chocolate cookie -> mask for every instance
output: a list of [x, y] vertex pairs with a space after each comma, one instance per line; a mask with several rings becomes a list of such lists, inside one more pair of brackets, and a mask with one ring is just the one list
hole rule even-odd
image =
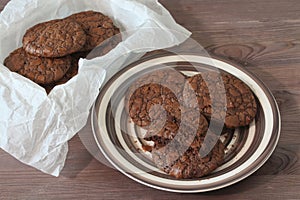
[[175, 137], [177, 133], [179, 128], [179, 124], [175, 121], [177, 120], [167, 120], [166, 122], [162, 120], [161, 122], [164, 123], [161, 127], [161, 125], [151, 128], [148, 129], [146, 134], [143, 139], [147, 140], [148, 141], [154, 141], [155, 143], [155, 147], [160, 147], [164, 146]]
[[[176, 118], [180, 119], [180, 106], [175, 95], [173, 94], [171, 90], [167, 88], [157, 84], [147, 84], [138, 88], [133, 94], [129, 100], [129, 114], [134, 123], [139, 126], [148, 126], [153, 121], [159, 121], [164, 119], [160, 119], [164, 116], [164, 111], [166, 111], [166, 117], [172, 116]], [[162, 106], [163, 108], [159, 107]]]
[[[218, 136], [208, 130], [208, 122], [204, 116], [194, 109], [182, 108], [182, 112], [183, 118], [180, 124], [178, 123], [167, 121], [162, 129], [157, 132], [148, 131], [145, 139], [153, 141], [155, 145], [152, 150], [153, 161], [158, 167], [170, 175], [178, 179], [187, 178], [197, 178], [208, 174], [221, 165], [224, 159], [224, 145], [218, 140]], [[204, 152], [207, 151], [206, 155], [201, 155], [201, 152]]]
[[68, 81], [78, 73], [78, 63], [80, 58], [84, 58], [90, 53], [88, 52], [77, 52], [79, 53], [75, 53], [70, 55], [72, 58], [71, 66], [64, 76], [62, 76], [64, 77], [56, 82], [57, 85], [66, 83]]
[[70, 79], [76, 75], [77, 75], [78, 71], [78, 62], [80, 58], [84, 58], [90, 53], [88, 52], [79, 52], [69, 55], [72, 57], [71, 64], [70, 68], [69, 69], [62, 78], [55, 82], [50, 84], [40, 85], [43, 87], [44, 87], [47, 93], [48, 95], [52, 89], [57, 85], [63, 84], [70, 80]]
[[76, 52], [82, 49], [86, 42], [86, 34], [81, 25], [74, 21], [70, 20], [50, 20], [52, 21], [45, 22], [38, 24], [27, 30], [23, 38], [23, 47], [25, 51], [31, 54], [36, 56], [47, 57], [62, 57], [69, 54]]
[[[170, 118], [174, 117], [180, 121], [180, 105], [177, 99], [177, 95], [182, 91], [184, 83], [184, 77], [175, 70], [158, 70], [147, 74], [137, 80], [132, 84], [127, 93], [125, 100], [126, 109], [134, 123], [139, 126], [146, 126], [150, 125], [152, 121], [166, 120], [160, 118]], [[163, 108], [162, 110], [161, 105]]]
[[155, 144], [154, 148], [161, 148], [167, 144], [171, 141], [176, 140], [181, 146], [185, 145], [184, 148], [189, 147], [194, 147], [199, 146], [199, 142], [200, 142], [199, 138], [205, 136], [208, 130], [208, 123], [206, 119], [203, 115], [198, 112], [194, 110], [183, 108], [182, 111], [182, 118], [181, 122], [174, 120], [167, 120], [164, 125], [160, 130], [157, 130], [157, 126], [151, 129], [149, 129], [144, 137], [144, 139], [149, 141], [153, 141]]
[[57, 81], [63, 77], [66, 72], [67, 72], [71, 65], [72, 58], [69, 56], [58, 58], [47, 58], [37, 57], [30, 55], [25, 52], [23, 48], [19, 48], [14, 51], [5, 59], [4, 64], [7, 67], [12, 71], [20, 74], [39, 84], [48, 84]]
[[[251, 90], [247, 85], [237, 78], [229, 74], [224, 72], [220, 73], [212, 72], [206, 72], [193, 76], [188, 79], [189, 87], [187, 94], [195, 92], [197, 96], [198, 104], [200, 109], [203, 114], [210, 118], [214, 111], [214, 116], [218, 116], [213, 120], [224, 119], [225, 117], [225, 125], [230, 128], [248, 125], [253, 120], [255, 116], [257, 111], [257, 107], [255, 98]], [[186, 105], [189, 106], [187, 101], [185, 101]], [[225, 101], [228, 102], [224, 105]]]
[[96, 47], [87, 55], [86, 59], [88, 59], [89, 60], [94, 58], [103, 56], [107, 54], [108, 53], [119, 44], [122, 39], [120, 34], [119, 34], [107, 39], [100, 45]]
[[[157, 167], [161, 169], [170, 175], [178, 179], [197, 178], [207, 175], [210, 173], [222, 164], [224, 160], [224, 150], [225, 148], [223, 144], [220, 140], [211, 140], [215, 142], [210, 142], [210, 140], [206, 140], [205, 139], [206, 143], [204, 143], [204, 137], [201, 137], [199, 146], [191, 147], [187, 148], [184, 152], [181, 148], [180, 143], [169, 144], [162, 148], [153, 150], [152, 153], [153, 160]], [[211, 148], [213, 146], [212, 150], [206, 155], [201, 155], [201, 148]]]
[[118, 28], [114, 26], [113, 21], [108, 17], [99, 12], [91, 11], [87, 11], [78, 13], [72, 15], [67, 18], [68, 19], [74, 20], [81, 25], [85, 32], [87, 36], [87, 38], [86, 43], [82, 49], [82, 51], [86, 51], [91, 50], [102, 43], [102, 42], [111, 37], [115, 35], [120, 33], [119, 29]]

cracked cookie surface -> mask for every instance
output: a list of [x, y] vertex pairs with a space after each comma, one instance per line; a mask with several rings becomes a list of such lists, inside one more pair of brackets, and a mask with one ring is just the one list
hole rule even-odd
[[175, 119], [180, 120], [181, 116], [180, 104], [177, 97], [181, 94], [184, 85], [185, 79], [180, 73], [175, 70], [165, 69], [155, 71], [151, 72], [145, 75], [133, 82], [128, 90], [125, 100], [126, 109], [128, 110], [129, 115], [135, 124], [142, 127], [150, 125], [153, 121], [165, 120], [161, 118], [170, 118], [175, 117]]
[[[177, 142], [171, 143], [163, 147], [152, 151], [152, 156], [153, 160], [157, 167], [164, 171], [168, 174], [178, 179], [198, 178], [209, 174], [223, 163], [224, 159], [224, 151], [225, 147], [223, 143], [212, 135], [209, 135], [216, 139], [211, 139], [205, 140], [203, 136], [196, 139], [200, 141], [194, 146], [192, 145], [189, 147], [182, 149], [181, 143]], [[202, 155], [200, 151], [207, 148], [211, 149], [207, 155]]]
[[181, 121], [176, 120], [175, 118], [171, 119], [164, 120], [160, 120], [160, 122], [165, 124], [156, 124], [148, 129], [146, 134], [143, 139], [149, 141], [153, 141], [155, 145], [154, 148], [159, 148], [165, 146], [173, 140], [175, 140], [183, 146], [187, 147], [192, 146], [190, 147], [198, 146], [200, 141], [199, 140], [200, 137], [205, 136], [208, 130], [208, 122], [204, 116], [197, 111], [190, 109], [182, 108], [181, 116], [183, 116]]
[[62, 78], [55, 82], [49, 84], [45, 84], [41, 85], [46, 91], [48, 95], [54, 87], [58, 85], [63, 84], [67, 82], [76, 75], [78, 74], [78, 62], [80, 58], [84, 58], [90, 53], [88, 52], [80, 52], [69, 55], [72, 57], [71, 64], [70, 68], [68, 70]]
[[[70, 19], [75, 21], [80, 24], [85, 32], [87, 37], [86, 42], [84, 46], [81, 50], [82, 51], [86, 51], [91, 50], [102, 43], [109, 38], [120, 33], [120, 30], [114, 25], [112, 20], [107, 16], [99, 12], [91, 11], [86, 11], [84, 12], [76, 13], [66, 18], [66, 19]], [[118, 34], [118, 42], [122, 41], [121, 40], [121, 39]]]
[[38, 57], [30, 55], [22, 48], [18, 48], [9, 55], [4, 61], [4, 65], [12, 71], [20, 74], [39, 84], [48, 84], [57, 81], [62, 78], [71, 66], [72, 58], [71, 56], [67, 56], [59, 58], [48, 58]]
[[254, 118], [256, 114], [257, 110], [257, 106], [255, 98], [251, 90], [247, 85], [237, 78], [227, 73], [223, 72], [219, 73], [213, 72], [208, 72], [206, 73], [198, 74], [188, 79], [189, 86], [191, 90], [196, 93], [197, 97], [198, 105], [202, 113], [209, 118], [214, 114], [216, 120], [222, 120], [224, 119], [226, 127], [233, 128], [249, 125]]
[[78, 51], [82, 49], [86, 42], [86, 34], [81, 25], [74, 21], [63, 19], [58, 20], [53, 20], [41, 23], [34, 26], [27, 30], [23, 38], [23, 47], [27, 53], [37, 56], [44, 57], [62, 57], [67, 55]]

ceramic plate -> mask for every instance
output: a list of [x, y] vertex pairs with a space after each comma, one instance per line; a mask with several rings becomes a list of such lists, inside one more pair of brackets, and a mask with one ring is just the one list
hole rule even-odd
[[[201, 56], [189, 55], [168, 55], [159, 57], [141, 60], [124, 68], [112, 77], [104, 86], [101, 91], [93, 108], [91, 119], [94, 137], [99, 148], [108, 161], [118, 170], [130, 178], [142, 184], [158, 189], [175, 192], [187, 193], [211, 191], [231, 185], [249, 176], [262, 166], [270, 156], [276, 147], [280, 133], [280, 117], [277, 105], [272, 95], [266, 86], [256, 77], [243, 68], [221, 60]], [[126, 111], [124, 103], [124, 98], [126, 90], [135, 79], [150, 71], [156, 70], [159, 68], [175, 68], [183, 74], [192, 75], [199, 73], [194, 67], [199, 68], [212, 68], [225, 71], [239, 78], [251, 88], [257, 99], [258, 107], [258, 112], [255, 119], [249, 126], [233, 130], [221, 136], [222, 142], [226, 145], [225, 156], [225, 162], [218, 168], [209, 175], [201, 178], [178, 180], [166, 174], [155, 166], [151, 160], [151, 155], [145, 147], [147, 145], [139, 136], [145, 131], [131, 122]]]

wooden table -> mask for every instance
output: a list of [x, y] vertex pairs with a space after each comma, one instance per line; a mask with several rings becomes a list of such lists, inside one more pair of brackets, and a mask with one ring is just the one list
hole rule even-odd
[[[88, 153], [78, 136], [74, 137], [69, 143], [69, 152], [65, 166], [59, 178], [52, 177], [19, 162], [0, 149], [0, 199], [148, 199], [259, 199], [300, 199], [300, 105], [300, 0], [287, 0], [283, 1], [269, 0], [250, 0], [246, 1], [230, 0], [162, 0], [160, 1], [172, 14], [178, 22], [194, 33], [192, 37], [210, 52], [216, 56], [225, 57], [244, 66], [263, 80], [273, 93], [279, 105], [282, 119], [282, 128], [280, 141], [274, 153], [264, 166], [248, 178], [232, 186], [217, 191], [188, 195], [165, 192], [152, 189], [135, 182], [116, 171], [100, 163]], [[1, 0], [0, 4], [1, 10], [8, 0]]]

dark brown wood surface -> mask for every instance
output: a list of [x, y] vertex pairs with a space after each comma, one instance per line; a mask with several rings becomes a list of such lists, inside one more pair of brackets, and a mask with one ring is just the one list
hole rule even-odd
[[[235, 0], [160, 0], [178, 22], [194, 33], [192, 37], [214, 55], [227, 58], [244, 66], [263, 80], [273, 93], [279, 105], [282, 119], [282, 129], [279, 143], [274, 153], [264, 166], [251, 176], [244, 180], [232, 186], [217, 191], [195, 194], [178, 194], [160, 191], [144, 186], [131, 180], [117, 171], [102, 164], [92, 157], [82, 143], [78, 135], [69, 142], [69, 151], [65, 166], [59, 178], [52, 177], [19, 162], [0, 149], [0, 199], [148, 199], [280, 199], [300, 199], [300, 79], [300, 0], [292, 0], [279, 1], [273, 0], [249, 0], [245, 1]], [[0, 0], [0, 9], [5, 6], [8, 0]]]

